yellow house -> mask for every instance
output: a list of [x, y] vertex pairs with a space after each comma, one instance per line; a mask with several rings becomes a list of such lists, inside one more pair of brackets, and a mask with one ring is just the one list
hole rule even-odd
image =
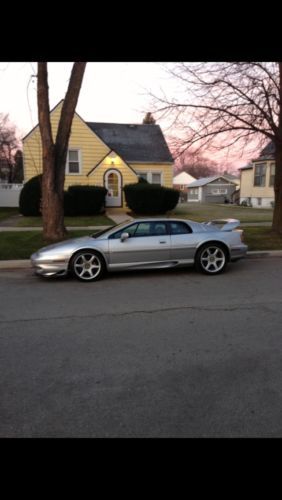
[[254, 160], [248, 165], [241, 168], [240, 193], [240, 203], [244, 202], [255, 207], [272, 208], [274, 201], [274, 187], [275, 165], [275, 158], [274, 154], [275, 152], [273, 143], [271, 142], [262, 150], [258, 158]]
[[[85, 122], [76, 112], [73, 119], [66, 165], [65, 180], [65, 190], [71, 185], [90, 185], [105, 186], [108, 191], [105, 203], [107, 207], [125, 208], [126, 204], [123, 191], [123, 187], [127, 184], [137, 182], [139, 177], [145, 178], [148, 182], [162, 185], [168, 187], [172, 187], [173, 173], [173, 160], [162, 132], [158, 124], [125, 124]], [[24, 176], [25, 181], [36, 175], [42, 173], [42, 151], [39, 125], [38, 125], [28, 133], [23, 140]], [[50, 113], [53, 138], [56, 134], [63, 101], [60, 101]]]

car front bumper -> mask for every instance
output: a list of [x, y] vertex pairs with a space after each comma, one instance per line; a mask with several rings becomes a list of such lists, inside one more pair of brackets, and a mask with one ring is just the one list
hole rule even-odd
[[57, 259], [48, 259], [40, 258], [37, 254], [33, 254], [30, 259], [31, 266], [35, 273], [36, 274], [42, 276], [49, 276], [60, 275], [60, 276], [68, 274], [68, 262], [64, 259], [59, 260]]

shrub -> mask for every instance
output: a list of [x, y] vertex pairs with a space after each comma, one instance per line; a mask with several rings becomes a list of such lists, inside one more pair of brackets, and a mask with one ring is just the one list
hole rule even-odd
[[19, 210], [22, 215], [27, 216], [36, 216], [40, 215], [41, 190], [42, 174], [41, 174], [32, 178], [24, 184], [20, 194], [19, 201]]
[[[69, 186], [68, 191], [64, 191], [64, 215], [71, 216], [100, 214], [105, 203], [105, 196], [107, 191], [104, 187], [96, 186], [86, 186], [80, 185], [78, 186]], [[36, 216], [40, 215], [41, 191], [42, 174], [29, 180], [23, 187], [20, 194], [19, 205], [19, 210], [22, 215], [27, 216]]]
[[168, 188], [154, 184], [144, 183], [137, 183], [135, 184], [129, 184], [124, 187], [124, 191], [127, 204], [130, 209], [137, 214], [142, 214], [146, 215], [151, 214], [162, 214], [173, 209], [177, 205], [179, 198], [179, 191], [174, 189]]
[[253, 206], [251, 202], [252, 201], [245, 200], [241, 200], [243, 201], [239, 204], [242, 206], [247, 207], [251, 207]]
[[92, 215], [101, 213], [105, 203], [105, 198], [107, 191], [104, 187], [98, 186], [90, 186], [78, 185], [76, 186], [70, 186], [67, 192], [64, 193], [64, 211], [65, 215], [72, 216]]

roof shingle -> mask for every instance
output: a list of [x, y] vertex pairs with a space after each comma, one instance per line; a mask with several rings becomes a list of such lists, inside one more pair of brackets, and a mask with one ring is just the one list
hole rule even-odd
[[172, 163], [173, 159], [159, 125], [151, 124], [140, 124], [136, 125], [109, 123], [85, 122], [97, 136], [101, 138], [104, 142], [127, 162], [149, 162]]

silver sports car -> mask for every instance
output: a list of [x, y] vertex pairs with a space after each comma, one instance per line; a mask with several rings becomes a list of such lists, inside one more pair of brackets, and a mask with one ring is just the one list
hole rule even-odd
[[36, 274], [44, 276], [63, 275], [70, 273], [77, 279], [87, 282], [98, 280], [108, 271], [166, 268], [195, 265], [198, 270], [210, 275], [214, 275], [224, 271], [228, 262], [238, 260], [246, 255], [247, 247], [243, 242], [243, 231], [237, 228], [241, 221], [234, 219], [218, 220], [202, 223], [186, 220], [161, 218], [147, 219], [136, 219], [129, 222], [120, 224], [92, 235], [68, 240], [42, 248], [31, 256], [31, 262]]

